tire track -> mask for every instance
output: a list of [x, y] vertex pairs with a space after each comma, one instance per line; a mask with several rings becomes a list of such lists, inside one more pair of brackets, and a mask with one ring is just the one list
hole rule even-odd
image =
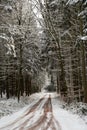
[[[45, 104], [42, 104], [45, 99], [44, 97], [43, 99], [37, 107], [36, 109], [35, 110], [34, 105], [32, 110], [29, 110], [31, 111], [27, 114], [33, 113], [34, 114], [30, 116], [32, 117], [28, 117], [30, 118], [26, 120], [21, 124], [21, 128], [20, 125], [12, 130], [17, 130], [15, 129], [22, 130], [26, 130], [24, 128], [28, 123], [30, 120], [34, 118], [35, 113], [37, 110], [37, 108], [40, 109], [42, 107], [40, 105], [44, 106], [43, 105]], [[39, 105], [39, 108], [38, 107]], [[18, 129], [18, 128], [19, 128], [20, 129]]]
[[[4, 127], [0, 128], [0, 130], [40, 130], [38, 129], [43, 130], [48, 130], [50, 128], [52, 130], [62, 130], [60, 125], [58, 121], [55, 118], [53, 114], [51, 99], [51, 98], [50, 94], [49, 97], [46, 99], [45, 97], [46, 95], [43, 97], [30, 108], [27, 109], [24, 115], [17, 119], [12, 123]], [[37, 119], [35, 116], [38, 109], [39, 113], [39, 118]], [[34, 119], [36, 119], [38, 120], [36, 120], [33, 122]], [[41, 114], [42, 111], [42, 116]], [[24, 122], [23, 120], [24, 118]], [[18, 123], [19, 121], [19, 125]], [[31, 123], [32, 121], [32, 125]]]
[[[31, 110], [28, 110], [29, 108], [25, 111], [29, 111], [27, 112], [22, 116], [18, 118], [13, 122], [11, 124], [7, 125], [4, 127], [0, 128], [0, 130], [2, 130], [6, 128], [6, 127], [10, 127], [16, 124], [17, 122], [18, 124], [18, 121], [22, 120], [22, 119], [31, 113], [36, 110], [39, 105], [44, 99], [46, 95], [44, 96], [37, 102], [29, 109]], [[32, 118], [31, 116], [30, 119]], [[10, 129], [9, 128], [9, 130], [10, 130]]]
[[[47, 112], [51, 110], [49, 109], [52, 108], [48, 105], [50, 101], [50, 99], [49, 97], [42, 108], [43, 110], [44, 108], [44, 112], [42, 116], [40, 116], [40, 118], [35, 122], [33, 126], [25, 128], [27, 129], [25, 130], [39, 130], [39, 128], [41, 128], [45, 122], [45, 121], [47, 118]], [[21, 130], [21, 129], [20, 128], [20, 130]], [[45, 130], [45, 129], [44, 128], [44, 130]]]
[[[27, 129], [25, 130], [36, 130], [37, 128], [37, 130], [41, 127], [42, 123], [42, 121], [43, 123], [46, 118], [46, 114], [42, 114], [44, 115], [40, 116], [40, 118], [35, 122], [33, 126], [25, 128]], [[47, 99], [47, 100], [42, 107], [42, 110], [45, 106], [45, 110], [44, 113], [46, 113], [47, 109], [46, 105], [48, 104], [48, 100], [50, 99]], [[24, 130], [24, 126], [22, 126], [19, 130]], [[26, 123], [24, 125], [26, 126], [28, 122], [24, 122]], [[39, 127], [38, 128], [38, 126], [39, 126]], [[16, 129], [15, 128], [15, 130], [16, 130]]]
[[[50, 114], [50, 119], [47, 124], [45, 128], [41, 129], [44, 130], [48, 130], [50, 128], [53, 130], [61, 130], [61, 127], [58, 121], [54, 118], [53, 113], [51, 99], [50, 95], [49, 97], [49, 103], [47, 104], [47, 108], [48, 108], [50, 109], [45, 112], [49, 112], [50, 112], [51, 116]], [[57, 125], [57, 129], [56, 127]], [[47, 114], [48, 113], [46, 113], [46, 114]], [[56, 124], [56, 125], [55, 126], [55, 124]]]
[[[27, 129], [25, 130], [40, 130], [38, 129], [44, 130], [48, 130], [50, 128], [53, 130], [61, 130], [61, 128], [58, 122], [59, 121], [56, 121], [55, 117], [54, 119], [52, 108], [51, 97], [49, 96], [48, 100], [46, 102], [43, 107], [44, 111], [43, 115], [35, 122], [33, 126], [25, 128]], [[19, 130], [23, 130], [25, 129], [21, 129]], [[51, 115], [50, 116], [50, 117], [47, 116]], [[47, 120], [48, 118], [48, 122]], [[57, 125], [57, 129], [56, 127]]]

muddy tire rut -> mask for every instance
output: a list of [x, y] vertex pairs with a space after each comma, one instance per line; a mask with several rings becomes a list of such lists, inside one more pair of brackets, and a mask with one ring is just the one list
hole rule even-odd
[[[24, 112], [22, 116], [18, 118], [10, 124], [9, 124], [4, 127], [0, 128], [0, 130], [7, 130], [7, 129], [5, 128], [10, 127], [21, 121], [21, 120], [27, 116], [32, 112], [36, 110], [39, 104], [44, 100], [45, 96], [43, 97], [30, 108], [29, 108]], [[11, 130], [9, 128], [8, 130]], [[34, 116], [30, 117], [31, 118]], [[13, 128], [12, 130], [14, 130]], [[29, 118], [29, 120], [30, 120], [30, 119]]]
[[[48, 130], [50, 127], [50, 130], [62, 130], [60, 125], [58, 121], [57, 121], [53, 115], [52, 105], [51, 101], [51, 97], [50, 94], [48, 98], [45, 98], [45, 96], [43, 97], [37, 102], [28, 110], [28, 108], [25, 113], [26, 114], [22, 114], [24, 115], [22, 116], [14, 121], [14, 122], [2, 128], [0, 128], [0, 130], [40, 130], [38, 129], [43, 130]], [[39, 113], [38, 117], [34, 122], [35, 116], [37, 113], [38, 111]]]

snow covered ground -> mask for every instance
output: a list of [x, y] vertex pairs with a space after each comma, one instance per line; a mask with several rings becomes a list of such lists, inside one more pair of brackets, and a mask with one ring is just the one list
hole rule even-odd
[[[13, 99], [9, 99], [9, 100], [6, 105], [3, 103], [7, 103], [4, 101], [4, 99], [2, 104], [4, 104], [5, 108], [7, 105], [7, 111], [9, 108], [11, 109], [15, 109], [16, 107], [16, 110], [12, 110], [12, 113], [16, 111], [22, 107], [24, 107], [24, 108], [15, 113], [11, 115], [6, 116], [1, 119], [0, 120], [0, 130], [87, 130], [87, 124], [84, 122], [85, 121], [78, 116], [80, 115], [74, 114], [73, 115], [69, 109], [65, 110], [63, 107], [63, 103], [60, 101], [59, 96], [55, 93], [40, 93], [38, 94], [34, 94], [29, 97], [26, 98], [22, 98], [19, 104], [19, 106], [16, 105], [18, 105], [17, 101]], [[14, 100], [13, 104], [12, 102]], [[2, 110], [4, 108], [3, 106]], [[1, 110], [1, 105], [0, 108]], [[9, 105], [10, 103], [10, 106]]]
[[72, 114], [72, 110], [71, 112], [70, 109], [66, 110], [62, 108], [62, 103], [58, 100], [54, 98], [53, 100], [52, 98], [53, 110], [54, 116], [56, 117], [59, 122], [60, 125], [61, 123], [62, 130], [87, 130], [87, 124], [83, 121], [84, 120], [80, 118], [79, 115], [75, 114]]
[[83, 119], [86, 124], [87, 124], [87, 104], [80, 102], [74, 102], [69, 104], [65, 103], [66, 104], [63, 103], [62, 107], [66, 110], [72, 112], [73, 114], [77, 114], [79, 117]]
[[5, 95], [3, 95], [3, 98], [0, 98], [0, 118], [2, 118], [4, 116], [10, 115], [14, 113], [15, 112], [16, 112], [24, 107], [28, 105], [37, 99], [38, 99], [38, 93], [34, 93], [36, 94], [32, 94], [31, 96], [27, 97], [21, 97], [20, 101], [18, 104], [18, 99], [16, 98], [12, 98], [7, 100]]

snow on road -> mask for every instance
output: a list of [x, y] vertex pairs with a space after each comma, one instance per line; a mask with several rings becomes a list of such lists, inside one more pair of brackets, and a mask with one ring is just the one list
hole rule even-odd
[[87, 130], [87, 125], [76, 115], [71, 114], [70, 112], [65, 110], [61, 108], [59, 104], [57, 95], [54, 93], [40, 93], [42, 94], [38, 94], [38, 96], [39, 98], [34, 101], [29, 105], [18, 112], [17, 112], [10, 116], [5, 117], [0, 120], [0, 130]]

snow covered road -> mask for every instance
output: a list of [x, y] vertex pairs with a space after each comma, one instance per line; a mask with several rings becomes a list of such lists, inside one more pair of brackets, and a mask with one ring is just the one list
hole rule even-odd
[[58, 103], [58, 99], [55, 94], [44, 93], [42, 96], [38, 94], [39, 99], [34, 102], [33, 102], [27, 107], [26, 107], [20, 111], [16, 113], [15, 113], [11, 116], [9, 116], [5, 117], [0, 120], [0, 130], [87, 130], [87, 125], [76, 115], [74, 115], [65, 110], [61, 109]]

